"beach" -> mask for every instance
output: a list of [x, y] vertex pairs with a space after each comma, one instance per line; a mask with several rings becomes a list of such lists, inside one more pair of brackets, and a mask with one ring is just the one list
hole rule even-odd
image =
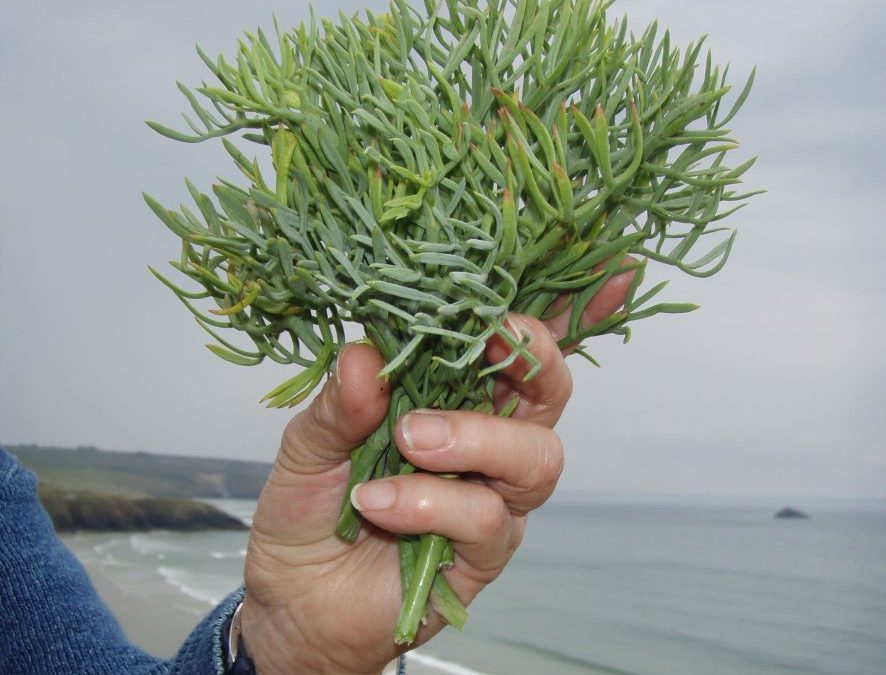
[[[120, 534], [75, 534], [63, 536], [63, 541], [82, 563], [98, 593], [113, 612], [130, 641], [151, 654], [165, 658], [173, 657], [185, 639], [212, 607], [209, 602], [198, 600], [175, 586], [162, 580], [135, 579], [139, 572], [129, 570], [129, 584], [120, 582], [128, 576], [118, 567], [109, 571], [107, 548], [122, 540]], [[409, 656], [408, 667], [409, 675], [499, 675], [496, 673], [481, 673], [426, 655], [417, 653]]]
[[130, 641], [152, 654], [167, 658], [173, 656], [184, 640], [207, 611], [207, 605], [166, 584], [153, 584], [149, 593], [147, 588], [125, 587], [111, 577], [105, 568], [101, 546], [113, 540], [114, 535], [81, 535], [63, 536], [63, 541], [75, 554], [84, 566], [100, 596], [112, 610]]

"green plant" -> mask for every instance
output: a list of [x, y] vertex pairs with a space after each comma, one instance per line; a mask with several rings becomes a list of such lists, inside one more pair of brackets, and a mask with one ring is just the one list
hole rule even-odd
[[[736, 145], [725, 126], [749, 95], [753, 74], [725, 115], [726, 73], [708, 59], [700, 66], [701, 40], [680, 53], [654, 23], [636, 38], [623, 19], [607, 26], [605, 0], [425, 0], [425, 14], [394, 0], [388, 14], [317, 21], [271, 38], [260, 30], [240, 42], [234, 63], [197, 51], [218, 82], [192, 90], [179, 84], [197, 119], [185, 118], [193, 133], [182, 133], [152, 122], [152, 128], [173, 139], [192, 142], [236, 134], [270, 149], [271, 171], [223, 137], [224, 146], [248, 181], [245, 188], [224, 180], [213, 188], [215, 200], [187, 183], [199, 213], [168, 210], [146, 195], [153, 212], [182, 240], [182, 256], [171, 265], [203, 288], [193, 293], [152, 272], [180, 298], [217, 342], [208, 348], [237, 365], [255, 365], [267, 358], [304, 369], [264, 397], [269, 406], [293, 406], [306, 398], [331, 368], [344, 339], [343, 321], [357, 322], [382, 354], [393, 386], [388, 420], [353, 453], [351, 485], [377, 476], [411, 472], [390, 440], [394, 420], [417, 407], [469, 408], [492, 412], [493, 374], [519, 357], [537, 365], [520, 340], [502, 327], [508, 310], [546, 317], [558, 311], [571, 311], [566, 346], [605, 332], [630, 337], [628, 322], [658, 314], [690, 311], [693, 304], [649, 304], [665, 283], [639, 293], [647, 260], [669, 264], [693, 276], [708, 276], [723, 267], [735, 234], [712, 225], [741, 206], [747, 196], [733, 189], [752, 161], [730, 169], [724, 160]], [[432, 594], [436, 610], [449, 622], [460, 627], [466, 614], [439, 571], [452, 561], [452, 548], [443, 538], [430, 534], [401, 540], [404, 605], [394, 639], [410, 643]], [[627, 252], [641, 257], [625, 308], [595, 325], [581, 326], [582, 310], [609, 278], [623, 271]], [[514, 348], [509, 360], [491, 367], [483, 362], [484, 344], [497, 334]], [[354, 539], [361, 522], [345, 498], [338, 534]], [[217, 332], [230, 327], [248, 335], [254, 345], [245, 349]], [[706, 253], [689, 262], [691, 249], [713, 236]], [[212, 298], [219, 307], [204, 313], [194, 302]]]

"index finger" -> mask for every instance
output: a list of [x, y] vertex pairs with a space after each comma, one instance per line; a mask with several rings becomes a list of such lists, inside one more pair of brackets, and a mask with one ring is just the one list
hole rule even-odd
[[[632, 269], [609, 278], [584, 309], [580, 323], [581, 327], [589, 327], [609, 317], [620, 309], [624, 304], [631, 284], [635, 275], [636, 270]], [[570, 312], [568, 308], [570, 301], [569, 296], [563, 295], [554, 305], [555, 310], [564, 310], [552, 318], [544, 322], [553, 337], [557, 341], [567, 336], [569, 329]], [[625, 256], [622, 260], [622, 267], [634, 265], [638, 262], [632, 256]], [[571, 353], [574, 348], [567, 348], [564, 353]], [[594, 269], [599, 270], [601, 265]]]
[[436, 473], [476, 473], [482, 475], [485, 483], [500, 495], [511, 512], [522, 514], [537, 508], [551, 495], [563, 468], [563, 447], [557, 434], [549, 428], [523, 420], [511, 419], [469, 411], [416, 410], [406, 415], [397, 424], [395, 438], [398, 448], [414, 465]]
[[[522, 341], [540, 366], [536, 375], [530, 379], [525, 379], [530, 370], [530, 366], [525, 359], [519, 358], [499, 373], [494, 394], [495, 408], [500, 410], [510, 403], [514, 396], [518, 396], [517, 406], [511, 416], [552, 428], [559, 419], [572, 393], [572, 377], [563, 355], [546, 326], [539, 320], [528, 316], [511, 314], [506, 320], [506, 327], [518, 341]], [[494, 336], [489, 342], [486, 353], [487, 360], [493, 364], [501, 362], [510, 354], [511, 348], [500, 336]]]
[[[528, 338], [527, 347], [540, 364], [540, 370], [533, 379], [524, 380], [531, 367], [521, 358], [500, 373], [495, 389], [495, 406], [499, 411], [516, 396], [520, 398], [512, 416], [548, 426], [553, 427], [561, 416], [572, 390], [571, 374], [562, 356], [572, 352], [573, 348], [561, 350], [556, 343], [567, 334], [570, 314], [567, 310], [570, 296], [563, 296], [559, 302], [564, 311], [544, 322], [527, 316], [509, 315], [506, 326], [517, 340]], [[593, 325], [615, 313], [624, 303], [635, 274], [633, 269], [608, 279], [583, 311], [581, 325], [586, 327]], [[498, 336], [490, 340], [485, 357], [492, 364], [500, 362], [510, 354], [511, 348]], [[625, 267], [636, 261], [628, 255], [622, 260]]]

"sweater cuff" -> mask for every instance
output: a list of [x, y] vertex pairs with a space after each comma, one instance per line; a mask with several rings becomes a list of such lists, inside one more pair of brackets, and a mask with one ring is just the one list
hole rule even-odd
[[191, 675], [195, 673], [210, 672], [216, 675], [224, 675], [226, 671], [222, 635], [226, 625], [244, 596], [245, 592], [242, 586], [222, 601], [208, 616], [203, 619], [186, 640], [176, 656], [170, 663], [169, 675]]

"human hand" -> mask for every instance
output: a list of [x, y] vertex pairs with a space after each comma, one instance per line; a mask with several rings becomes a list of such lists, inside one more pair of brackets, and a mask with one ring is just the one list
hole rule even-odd
[[[500, 374], [495, 393], [497, 406], [519, 395], [519, 404], [510, 419], [465, 411], [427, 411], [410, 413], [399, 421], [394, 438], [401, 453], [416, 466], [431, 472], [468, 474], [464, 480], [448, 480], [426, 472], [387, 478], [358, 486], [351, 496], [367, 523], [354, 543], [343, 542], [334, 533], [349, 473], [349, 455], [384, 419], [388, 405], [388, 386], [376, 376], [384, 364], [378, 352], [368, 345], [350, 344], [340, 354], [337, 371], [313, 403], [287, 426], [276, 461], [258, 505], [251, 533], [245, 569], [246, 596], [241, 614], [244, 641], [260, 674], [293, 673], [378, 674], [387, 663], [409, 647], [395, 645], [392, 638], [401, 600], [397, 534], [434, 532], [453, 540], [456, 564], [444, 574], [465, 606], [500, 573], [522, 540], [528, 513], [548, 500], [562, 469], [562, 446], [552, 428], [560, 416], [571, 393], [571, 376], [554, 339], [562, 328], [556, 319], [547, 325], [530, 317], [511, 315], [508, 320], [511, 330], [529, 337], [529, 348], [543, 365], [536, 379], [523, 383], [527, 365], [519, 360]], [[588, 325], [614, 312], [623, 302], [630, 275], [610, 279], [586, 311]], [[423, 644], [445, 626], [432, 609], [413, 646]], [[487, 359], [495, 364], [510, 353], [506, 344], [494, 338], [487, 347]]]

